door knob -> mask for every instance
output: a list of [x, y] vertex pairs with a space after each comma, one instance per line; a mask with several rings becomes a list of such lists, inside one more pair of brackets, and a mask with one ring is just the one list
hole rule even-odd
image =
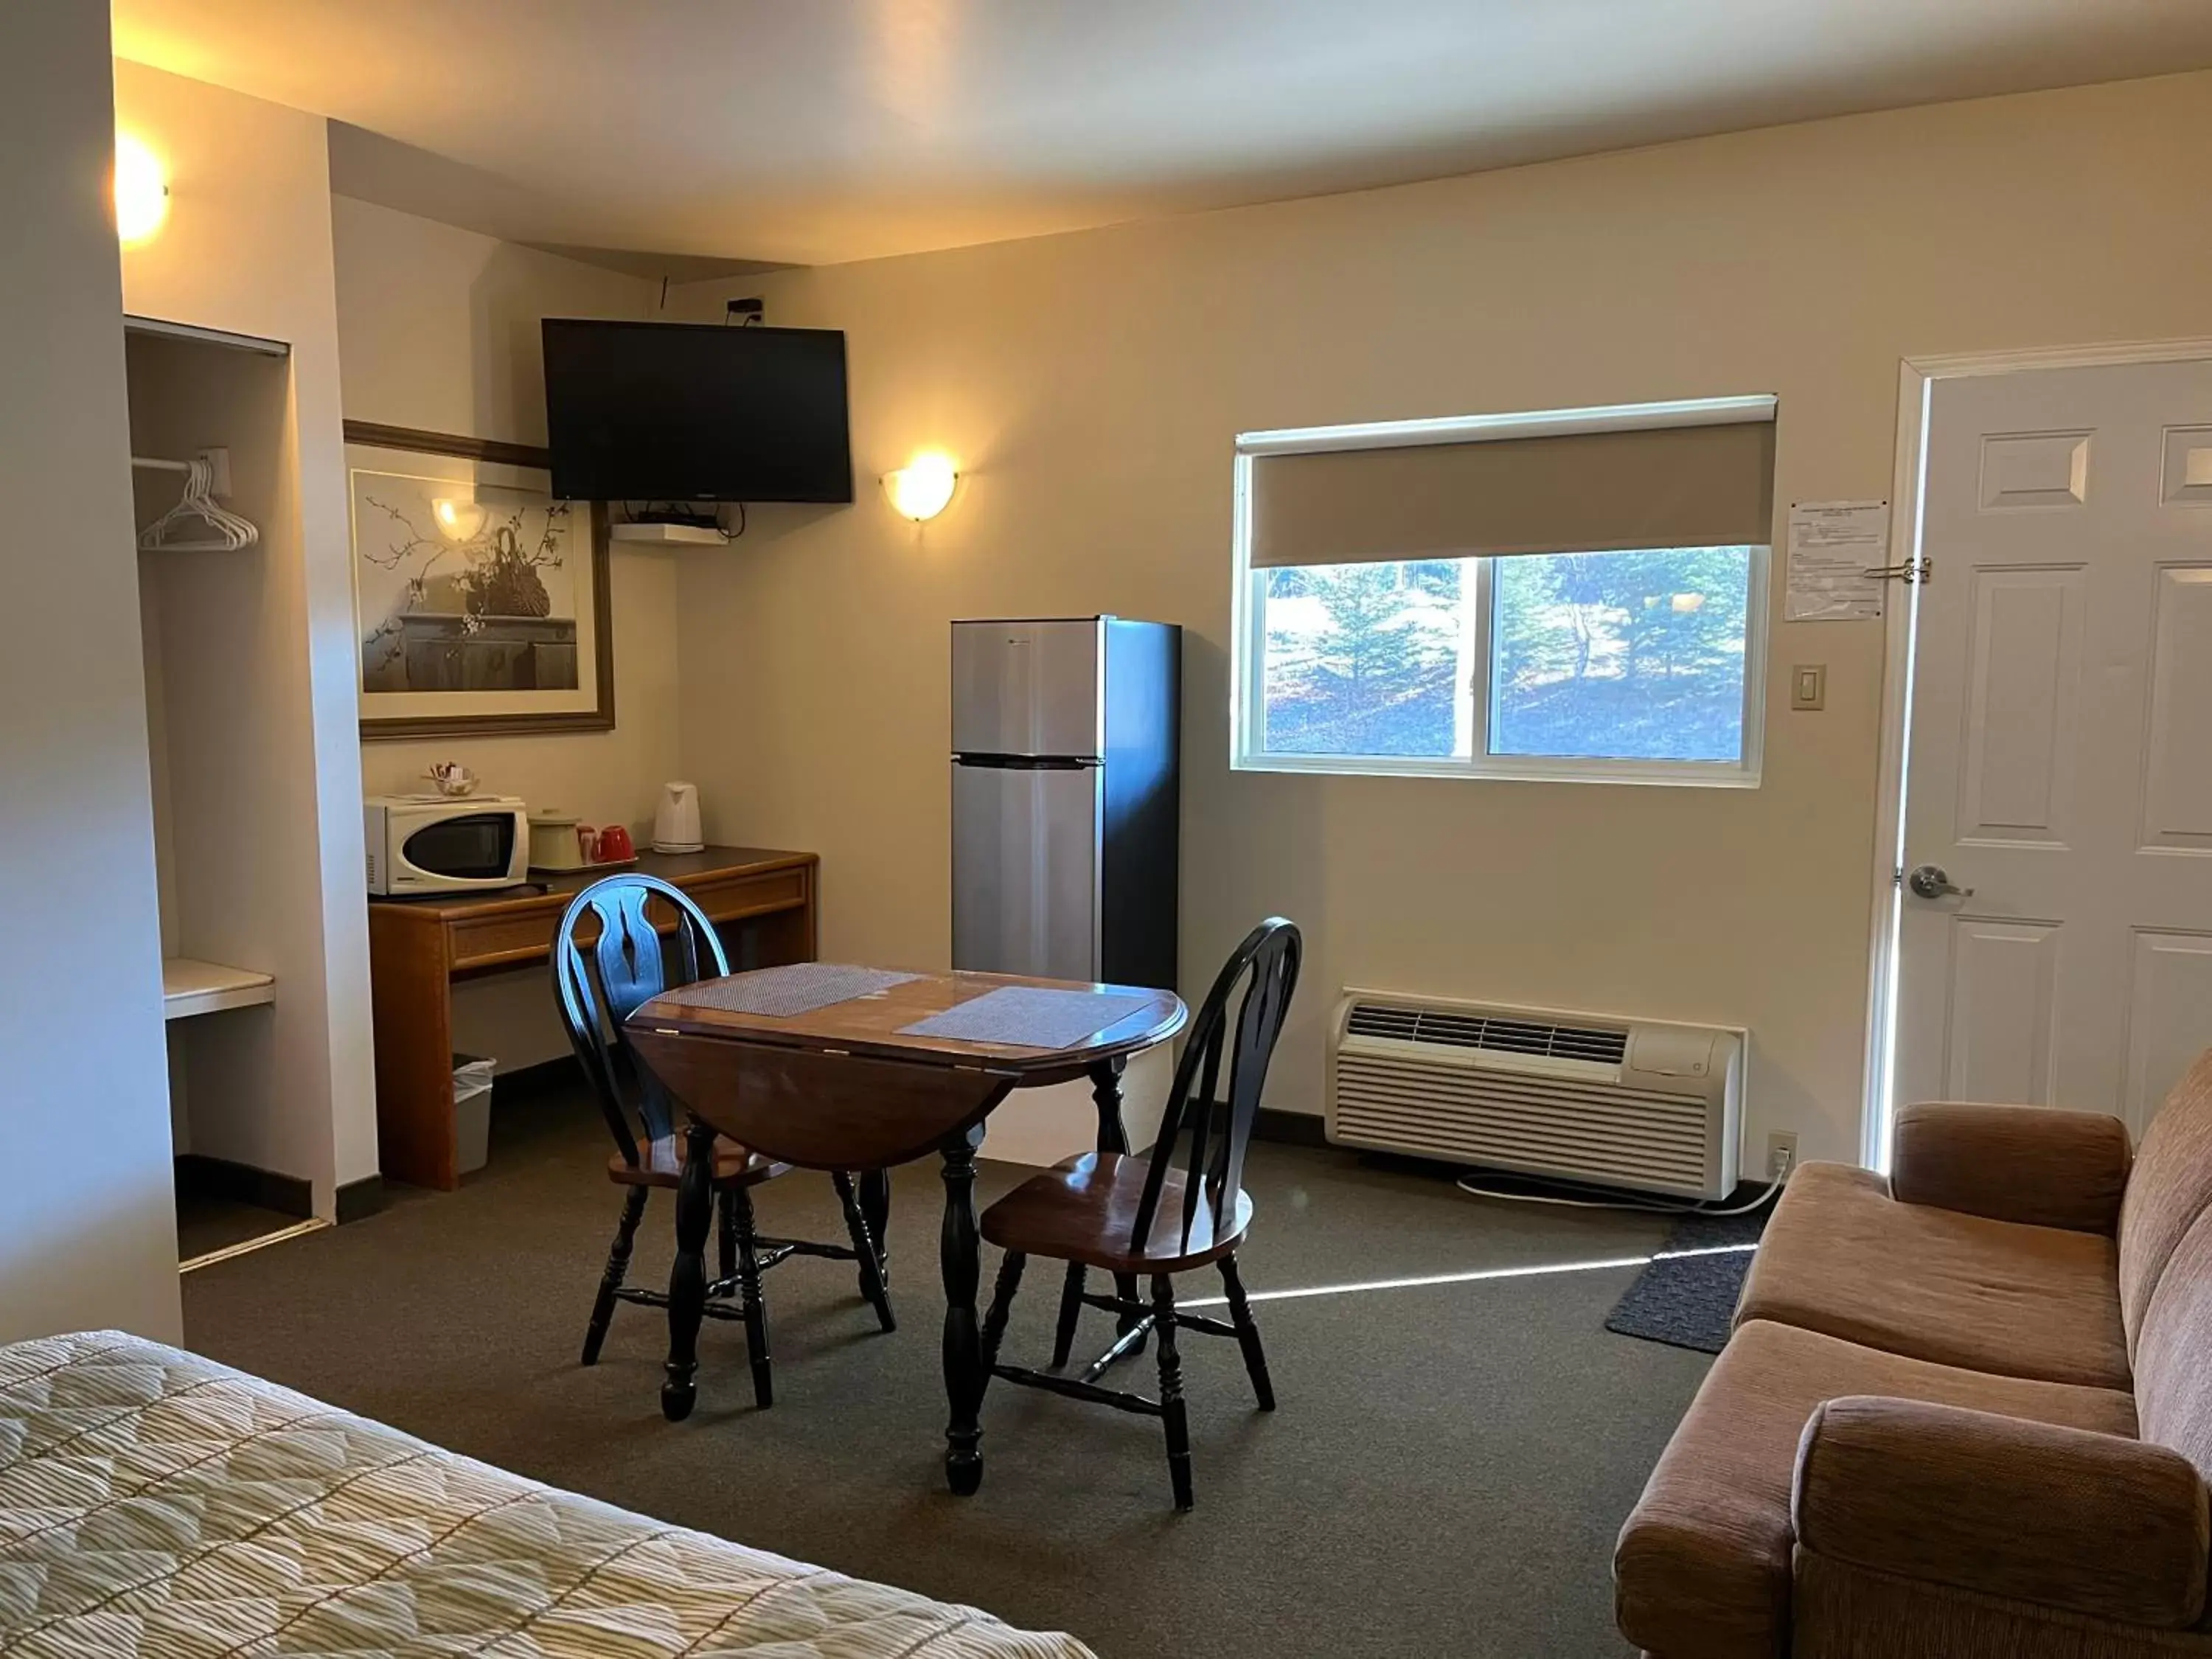
[[1924, 864], [1913, 869], [1907, 878], [1907, 884], [1913, 894], [1921, 898], [1930, 900], [1948, 896], [1972, 897], [1975, 890], [1953, 884], [1944, 867], [1933, 864]]

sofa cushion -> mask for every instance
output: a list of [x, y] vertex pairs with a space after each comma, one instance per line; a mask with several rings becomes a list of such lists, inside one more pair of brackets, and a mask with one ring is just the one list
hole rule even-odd
[[2212, 1481], [2212, 1210], [2202, 1215], [2169, 1258], [2144, 1315], [2136, 1352], [2136, 1396], [2143, 1437], [2181, 1454]]
[[2168, 1260], [2196, 1221], [2212, 1204], [2212, 1049], [2208, 1049], [2176, 1085], [2142, 1140], [2122, 1207], [2118, 1231], [2118, 1267], [2122, 1313], [2132, 1357], [2143, 1317]]
[[1758, 1321], [1741, 1325], [1709, 1374], [1623, 1529], [1615, 1553], [1617, 1621], [1623, 1634], [1658, 1659], [1772, 1659], [1783, 1652], [1789, 1625], [1792, 1480], [1802, 1432], [1817, 1407], [1838, 1395], [1869, 1395], [1932, 1401], [2124, 1436], [2136, 1432], [2135, 1402], [2118, 1391], [1979, 1373], [1881, 1352], [1808, 1330]]
[[1955, 1103], [1918, 1103], [1904, 1107], [1895, 1115], [1890, 1186], [1897, 1200], [2005, 1221], [2113, 1235], [2132, 1161], [2126, 1126], [2116, 1116], [2030, 1106]]
[[2008, 1376], [2096, 1387], [2128, 1388], [2130, 1371], [2118, 1303], [2114, 1241], [2100, 1235], [2001, 1221], [1892, 1199], [1881, 1177], [1853, 1166], [1814, 1163], [1794, 1175], [1754, 1256], [1735, 1317], [1795, 1325], [1908, 1357]]

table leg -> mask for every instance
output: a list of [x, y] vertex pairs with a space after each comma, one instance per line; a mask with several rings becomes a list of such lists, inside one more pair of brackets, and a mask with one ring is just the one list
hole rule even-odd
[[[1089, 1069], [1099, 1120], [1098, 1152], [1127, 1154], [1132, 1150], [1124, 1119], [1121, 1078], [1127, 1061], [1117, 1057], [1094, 1065]], [[1138, 1280], [1134, 1275], [1119, 1273], [1115, 1279], [1118, 1297], [1125, 1303], [1134, 1303], [1138, 1295]], [[1125, 1312], [1117, 1316], [1117, 1334], [1125, 1335], [1139, 1322], [1140, 1316]], [[1127, 1351], [1130, 1355], [1142, 1352], [1145, 1344], [1141, 1339]], [[1074, 1279], [1074, 1269], [1071, 1268], [1069, 1278]]]
[[680, 1421], [690, 1415], [696, 1398], [697, 1340], [708, 1293], [704, 1253], [712, 1219], [714, 1130], [694, 1119], [686, 1131], [686, 1157], [678, 1192], [676, 1224], [677, 1248], [668, 1289], [669, 1352], [660, 1398], [664, 1414], [670, 1421]]
[[969, 1496], [979, 1489], [982, 1476], [979, 1416], [986, 1382], [976, 1305], [980, 1276], [980, 1245], [973, 1195], [976, 1147], [982, 1138], [981, 1125], [950, 1138], [941, 1148], [946, 1200], [939, 1257], [946, 1304], [943, 1338], [943, 1368], [950, 1411], [945, 1467], [949, 1487], [957, 1495]]
[[861, 1211], [875, 1243], [882, 1271], [882, 1283], [888, 1287], [890, 1254], [887, 1232], [891, 1203], [890, 1175], [889, 1170], [878, 1169], [860, 1172], [858, 1195]]

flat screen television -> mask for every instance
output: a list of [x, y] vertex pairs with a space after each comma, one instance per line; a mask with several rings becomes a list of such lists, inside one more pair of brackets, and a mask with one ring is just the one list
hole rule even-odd
[[851, 502], [854, 497], [848, 429], [844, 334], [840, 331], [545, 319], [543, 333], [552, 495], [578, 501]]

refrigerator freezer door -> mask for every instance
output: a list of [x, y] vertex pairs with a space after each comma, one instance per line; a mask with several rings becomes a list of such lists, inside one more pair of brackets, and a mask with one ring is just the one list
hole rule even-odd
[[1099, 839], [1102, 779], [1096, 767], [1020, 768], [953, 765], [953, 967], [1086, 981], [1099, 978]]
[[1102, 656], [1099, 618], [1062, 621], [961, 622], [952, 624], [952, 751], [956, 754], [1098, 758], [1102, 752]]

